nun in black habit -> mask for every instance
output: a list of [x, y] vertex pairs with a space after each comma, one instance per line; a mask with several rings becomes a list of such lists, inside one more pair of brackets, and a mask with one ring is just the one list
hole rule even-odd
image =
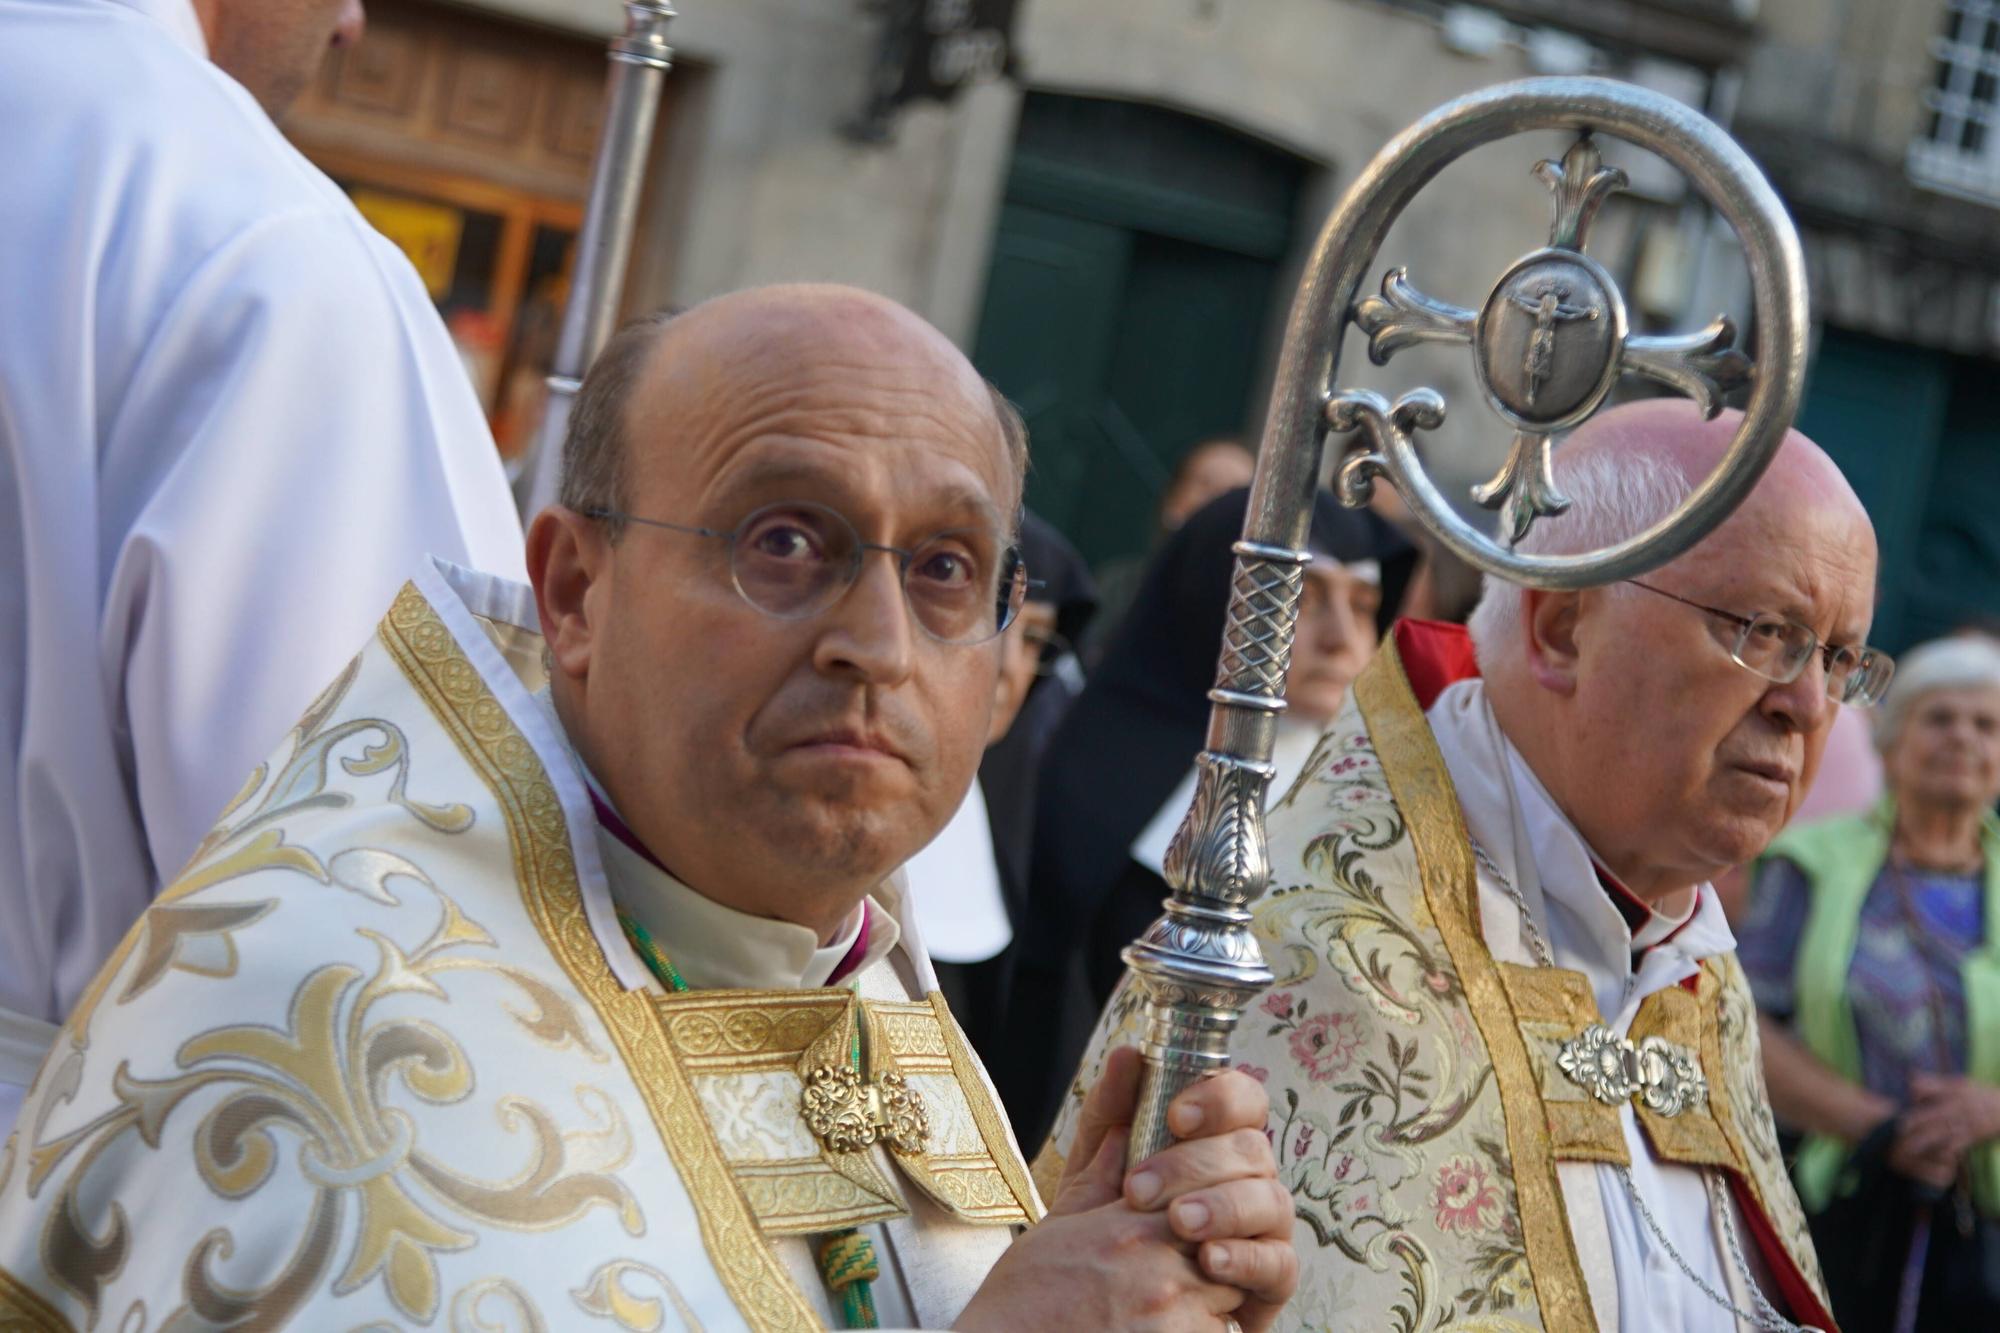
[[1042, 761], [1059, 725], [1083, 690], [1084, 676], [1075, 651], [1098, 608], [1098, 593], [1087, 564], [1074, 547], [1050, 524], [1031, 511], [1023, 511], [1019, 542], [1031, 581], [1027, 604], [1043, 608], [1053, 634], [1035, 648], [1041, 660], [1037, 675], [1020, 708], [999, 737], [991, 741], [980, 766], [978, 779], [986, 800], [1001, 880], [1011, 920], [1024, 919], [1036, 787]]
[[[1072, 649], [1096, 610], [1096, 590], [1085, 560], [1055, 528], [1031, 511], [1023, 511], [1019, 542], [1030, 580], [1026, 603], [1006, 645], [1001, 694], [996, 704], [995, 729], [968, 800], [983, 799], [993, 868], [1008, 924], [1024, 921], [1035, 788], [1042, 756], [1062, 719], [1083, 688], [1083, 676]], [[941, 948], [929, 930], [929, 907], [923, 912], [939, 985], [975, 1050], [988, 1061], [1004, 1038], [1004, 994], [1018, 931], [995, 942], [991, 952]], [[983, 867], [929, 864], [929, 848], [911, 863], [913, 890], [928, 888], [915, 875], [943, 872], [937, 889], [957, 894]], [[1031, 671], [1024, 687], [1017, 673]]]
[[[1015, 1036], [989, 1063], [1022, 1143], [1035, 1144], [1045, 1132], [1102, 1007], [1123, 971], [1118, 952], [1156, 918], [1170, 890], [1157, 871], [1157, 853], [1135, 852], [1135, 842], [1159, 843], [1176, 813], [1162, 810], [1188, 777], [1204, 741], [1234, 562], [1230, 547], [1241, 536], [1249, 492], [1238, 489], [1212, 502], [1189, 519], [1159, 551], [1106, 655], [1050, 742], [1040, 772], [1026, 908], [1016, 919], [1015, 961], [1008, 989], [1006, 1026]], [[1360, 640], [1339, 651], [1363, 661], [1393, 619], [1417, 554], [1393, 528], [1371, 512], [1347, 510], [1324, 491], [1316, 499], [1309, 544], [1318, 566], [1343, 566], [1340, 586], [1372, 578], [1380, 597]], [[1347, 678], [1300, 678], [1319, 670], [1311, 644], [1299, 644], [1288, 691], [1297, 713], [1306, 693], [1337, 698]], [[1307, 601], [1332, 581], [1308, 586]]]

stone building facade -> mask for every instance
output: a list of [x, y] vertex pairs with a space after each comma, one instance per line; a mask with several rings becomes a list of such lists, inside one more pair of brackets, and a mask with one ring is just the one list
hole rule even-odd
[[[1725, 122], [1766, 167], [1805, 229], [1829, 373], [1816, 376], [1806, 416], [1856, 476], [1883, 524], [1892, 636], [1915, 634], [1979, 608], [1963, 591], [1985, 540], [1932, 501], [1962, 467], [1979, 406], [1970, 384], [2000, 329], [1992, 304], [1991, 194], [2000, 189], [2000, 134], [1985, 136], [1995, 74], [1983, 42], [2000, 0], [1497, 0], [1482, 6], [1391, 0], [1018, 0], [1012, 36], [1015, 77], [900, 109], [879, 142], [851, 133], [876, 78], [885, 24], [908, 0], [682, 0], [670, 34], [678, 49], [628, 301], [632, 312], [766, 281], [812, 277], [860, 283], [905, 301], [963, 344], [1029, 414], [1039, 451], [1032, 499], [1101, 560], [1145, 545], [1153, 500], [1178, 454], [1207, 435], [1256, 432], [1296, 276], [1333, 201], [1384, 142], [1433, 107], [1470, 89], [1536, 73], [1599, 73], [1648, 84]], [[1528, 170], [1565, 144], [1547, 134], [1487, 147], [1449, 168], [1396, 225], [1373, 266], [1405, 265], [1429, 293], [1475, 307], [1507, 264], [1545, 239], [1547, 198]], [[1611, 149], [1634, 187], [1605, 210], [1591, 249], [1627, 287], [1641, 328], [1679, 327], [1749, 310], [1741, 258], [1718, 223], [1656, 159]], [[1497, 466], [1509, 437], [1483, 405], [1463, 354], [1420, 347], [1377, 369], [1350, 342], [1342, 382], [1391, 391], [1429, 383], [1452, 409], [1427, 456], [1453, 495]], [[411, 6], [536, 42], [573, 65], [623, 24], [619, 0], [373, 0], [380, 24]], [[1928, 431], [1935, 478], [1860, 436]]]

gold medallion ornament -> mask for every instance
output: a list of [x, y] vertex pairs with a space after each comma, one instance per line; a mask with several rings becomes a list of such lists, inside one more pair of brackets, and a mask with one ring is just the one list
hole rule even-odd
[[1611, 1106], [1636, 1097], [1650, 1110], [1667, 1117], [1705, 1106], [1708, 1094], [1707, 1081], [1695, 1053], [1655, 1035], [1634, 1043], [1600, 1024], [1593, 1024], [1562, 1045], [1555, 1061], [1560, 1070], [1599, 1101]]
[[802, 1095], [803, 1118], [809, 1131], [830, 1151], [837, 1153], [861, 1152], [881, 1140], [902, 1155], [922, 1154], [929, 1140], [928, 1115], [921, 1095], [898, 1073], [885, 1073], [872, 1083], [864, 1083], [853, 1067], [820, 1065], [808, 1075]]

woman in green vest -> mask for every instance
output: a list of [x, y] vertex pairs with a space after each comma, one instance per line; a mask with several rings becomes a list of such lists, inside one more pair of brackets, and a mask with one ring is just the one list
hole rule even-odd
[[1927, 643], [1906, 656], [1876, 724], [1888, 795], [1872, 811], [1787, 830], [1759, 864], [1738, 947], [1761, 1009], [1765, 1072], [1778, 1119], [1805, 1135], [1794, 1167], [1842, 1326], [1865, 1330], [2000, 1329], [2000, 893], [2000, 824], [1991, 812], [2000, 794], [2000, 645], [1979, 636]]

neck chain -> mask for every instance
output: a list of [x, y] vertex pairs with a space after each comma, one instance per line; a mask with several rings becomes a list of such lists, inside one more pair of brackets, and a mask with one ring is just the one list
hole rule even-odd
[[[881, 1274], [871, 1241], [853, 1227], [827, 1234], [814, 1248], [821, 1274], [832, 1290], [839, 1295], [847, 1329], [875, 1329], [879, 1324], [872, 1297], [872, 1282]], [[669, 957], [641, 923], [621, 909], [617, 915], [626, 936], [655, 979], [671, 993], [684, 993], [692, 990]], [[861, 1070], [861, 1024], [857, 1020], [850, 1054], [854, 1069]]]
[[[1719, 1194], [1720, 1185], [1715, 1172], [1704, 1168], [1701, 1175], [1714, 1212], [1719, 1217], [1728, 1255], [1753, 1302], [1753, 1310], [1745, 1310], [1695, 1271], [1670, 1240], [1638, 1192], [1628, 1167], [1612, 1165], [1627, 1195], [1652, 1237], [1685, 1277], [1714, 1303], [1764, 1333], [1820, 1333], [1783, 1317], [1768, 1301], [1748, 1264], [1737, 1235], [1729, 1198]], [[1554, 956], [1534, 919], [1524, 896], [1476, 839], [1470, 842], [1475, 856], [1517, 907], [1522, 933], [1538, 966], [1555, 968]]]

